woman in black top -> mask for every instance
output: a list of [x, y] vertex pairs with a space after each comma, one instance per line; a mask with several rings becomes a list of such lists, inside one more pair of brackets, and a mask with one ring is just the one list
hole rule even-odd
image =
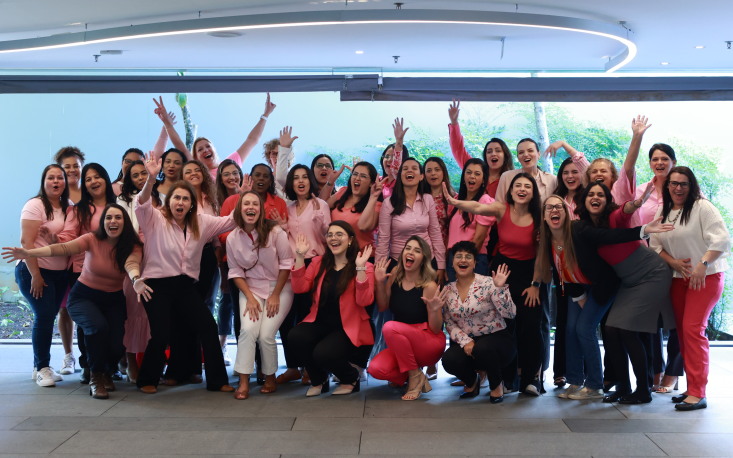
[[411, 236], [402, 251], [397, 266], [388, 274], [389, 259], [380, 260], [375, 267], [376, 297], [380, 312], [389, 308], [395, 319], [384, 324], [382, 331], [387, 348], [374, 357], [367, 371], [375, 378], [389, 381], [400, 386], [409, 381], [407, 391], [402, 400], [416, 400], [422, 392], [429, 392], [431, 388], [427, 378], [420, 368], [424, 366], [432, 366], [438, 362], [445, 348], [445, 336], [442, 331], [442, 300], [435, 279], [436, 274], [431, 265], [432, 254], [429, 245], [420, 236]]

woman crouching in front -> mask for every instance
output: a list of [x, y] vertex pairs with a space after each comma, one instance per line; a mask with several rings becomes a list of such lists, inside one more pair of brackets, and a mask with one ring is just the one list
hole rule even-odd
[[291, 276], [292, 287], [295, 294], [313, 291], [310, 314], [290, 332], [288, 339], [298, 358], [305, 366], [311, 378], [311, 387], [307, 390], [306, 396], [316, 396], [329, 390], [328, 373], [333, 373], [340, 381], [340, 385], [332, 394], [341, 395], [359, 391], [359, 371], [349, 364], [349, 358], [359, 346], [374, 344], [374, 337], [369, 322], [369, 316], [365, 309], [374, 302], [374, 276], [372, 264], [367, 262], [372, 252], [371, 246], [367, 246], [360, 254], [353, 227], [342, 221], [334, 221], [329, 225], [326, 236], [327, 249], [324, 255], [315, 257], [306, 269], [303, 255], [311, 248], [306, 238], [300, 234], [296, 239], [295, 263]]

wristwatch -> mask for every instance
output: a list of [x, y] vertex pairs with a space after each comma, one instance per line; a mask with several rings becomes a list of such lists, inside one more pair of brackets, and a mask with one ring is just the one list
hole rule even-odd
[[703, 260], [699, 261], [707, 268], [709, 264], [708, 261]]
[[532, 281], [530, 285], [531, 287], [535, 287], [539, 288], [541, 284], [540, 282], [536, 281]]

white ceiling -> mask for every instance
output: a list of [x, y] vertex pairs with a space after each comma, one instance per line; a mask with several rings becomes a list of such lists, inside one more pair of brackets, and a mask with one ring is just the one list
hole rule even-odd
[[[289, 71], [479, 72], [496, 71], [603, 72], [606, 61], [626, 49], [622, 44], [608, 38], [569, 31], [472, 24], [385, 24], [381, 23], [275, 28], [247, 30], [237, 38], [215, 38], [203, 33], [115, 41], [64, 48], [0, 54], [0, 71], [51, 70], [129, 70], [146, 69], [260, 71], [269, 73]], [[613, 24], [625, 21], [629, 38], [638, 48], [638, 55], [621, 70], [627, 72], [728, 72], [733, 70], [733, 50], [726, 49], [725, 40], [733, 40], [733, 0], [646, 0], [552, 0], [523, 3], [471, 0], [453, 1], [405, 0], [403, 10], [457, 10], [529, 13], [585, 19]], [[280, 14], [298, 12], [394, 9], [393, 0], [237, 0], [210, 0], [205, 3], [191, 0], [128, 0], [124, 1], [76, 0], [0, 0], [0, 42], [125, 26], [207, 18], [260, 14]], [[123, 55], [102, 55], [96, 63], [93, 56], [108, 49], [124, 49]], [[500, 37], [505, 37], [503, 58]]]

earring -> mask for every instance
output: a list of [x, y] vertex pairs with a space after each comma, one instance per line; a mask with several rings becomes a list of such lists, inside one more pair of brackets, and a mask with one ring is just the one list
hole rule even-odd
[[349, 242], [348, 245], [349, 248], [351, 246], [351, 242]]

